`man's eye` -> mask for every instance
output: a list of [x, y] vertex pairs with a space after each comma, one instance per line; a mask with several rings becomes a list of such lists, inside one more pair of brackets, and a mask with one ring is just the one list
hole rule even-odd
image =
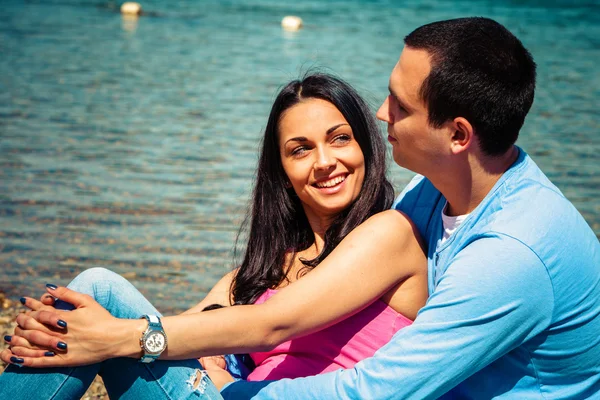
[[407, 113], [407, 111], [401, 104], [397, 99], [397, 98], [392, 95], [389, 96], [390, 100], [390, 104], [397, 108], [400, 112], [405, 113]]

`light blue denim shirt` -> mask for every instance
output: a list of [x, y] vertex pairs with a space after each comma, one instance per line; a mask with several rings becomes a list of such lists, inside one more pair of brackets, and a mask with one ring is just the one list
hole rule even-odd
[[412, 325], [401, 330], [371, 358], [362, 361], [353, 368], [312, 377], [272, 382], [237, 382], [222, 389], [225, 399], [432, 399], [436, 398], [583, 399], [600, 399], [600, 245], [594, 233], [574, 207], [520, 148], [519, 157], [477, 208], [470, 214], [447, 241], [441, 244], [442, 226], [441, 213], [446, 201], [427, 179], [417, 176], [395, 202], [394, 207], [408, 214], [415, 223], [428, 245], [429, 287], [430, 297]]

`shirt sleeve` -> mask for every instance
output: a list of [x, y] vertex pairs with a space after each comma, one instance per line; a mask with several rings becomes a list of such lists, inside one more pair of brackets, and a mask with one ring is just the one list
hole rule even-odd
[[226, 399], [322, 399], [326, 398], [363, 399], [377, 398], [400, 399], [436, 399], [473, 374], [544, 330], [551, 322], [554, 305], [554, 299], [551, 281], [545, 266], [533, 251], [517, 240], [503, 235], [476, 240], [465, 248], [456, 256], [440, 278], [432, 295], [412, 325], [401, 330], [372, 357], [359, 362], [354, 368], [306, 378], [288, 379], [272, 382], [238, 382], [225, 387], [222, 393]]

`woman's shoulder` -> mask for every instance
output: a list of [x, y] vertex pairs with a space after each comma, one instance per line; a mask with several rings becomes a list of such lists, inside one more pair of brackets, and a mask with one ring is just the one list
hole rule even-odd
[[415, 225], [406, 214], [397, 210], [391, 209], [379, 213], [372, 216], [360, 226], [357, 229], [358, 241], [368, 238], [371, 243], [377, 243], [378, 248], [391, 256], [397, 257], [404, 261], [410, 260], [414, 262], [406, 262], [405, 265], [414, 265], [415, 269], [411, 273], [420, 274], [426, 270], [425, 245]]
[[418, 234], [412, 222], [407, 215], [400, 211], [393, 209], [386, 210], [373, 215], [364, 222], [361, 226], [370, 230], [380, 230], [385, 233], [403, 232], [412, 231], [414, 230], [415, 234]]
[[427, 297], [427, 263], [424, 250], [424, 246], [417, 229], [410, 219], [402, 212], [395, 210], [387, 210], [373, 216], [365, 222], [369, 224], [372, 232], [377, 232], [375, 240], [383, 255], [393, 259], [398, 271], [402, 271], [404, 277], [386, 293], [380, 299], [394, 310], [413, 321], [419, 309], [425, 304]]
[[340, 245], [354, 246], [367, 249], [372, 252], [375, 247], [378, 251], [372, 255], [378, 254], [381, 257], [399, 257], [404, 258], [413, 255], [423, 258], [424, 246], [417, 229], [410, 219], [404, 214], [396, 210], [387, 210], [369, 217], [367, 220], [350, 232]]

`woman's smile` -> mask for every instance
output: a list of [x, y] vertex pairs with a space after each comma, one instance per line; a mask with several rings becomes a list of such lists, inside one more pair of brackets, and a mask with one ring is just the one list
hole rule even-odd
[[341, 187], [341, 185], [346, 179], [346, 175], [338, 175], [338, 176], [323, 181], [317, 182], [316, 182], [312, 185], [315, 186], [319, 188], [320, 189], [335, 189], [336, 193]]

